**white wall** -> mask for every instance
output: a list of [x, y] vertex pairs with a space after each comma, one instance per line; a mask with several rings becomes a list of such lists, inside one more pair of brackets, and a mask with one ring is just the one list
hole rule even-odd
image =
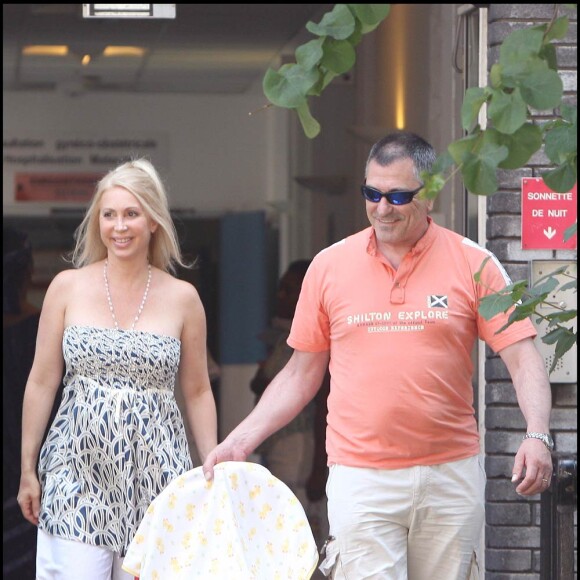
[[[273, 108], [251, 116], [247, 114], [264, 104], [265, 98], [259, 93], [232, 96], [212, 95], [154, 95], [93, 93], [75, 97], [53, 92], [4, 92], [3, 138], [37, 138], [73, 136], [91, 138], [146, 136], [160, 136], [163, 144], [158, 167], [166, 182], [172, 207], [194, 209], [200, 213], [253, 210], [264, 208], [266, 201], [284, 194], [284, 188], [274, 187], [273, 172], [277, 166], [285, 163], [285, 132], [278, 129], [284, 125], [286, 112]], [[44, 204], [14, 203], [12, 168], [4, 164], [3, 187], [4, 212], [28, 214], [39, 210]], [[53, 167], [28, 166], [27, 171], [55, 170]], [[104, 172], [112, 167], [103, 167]]]

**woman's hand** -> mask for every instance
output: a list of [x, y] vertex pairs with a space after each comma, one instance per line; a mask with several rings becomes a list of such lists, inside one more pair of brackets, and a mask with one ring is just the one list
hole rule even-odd
[[20, 487], [17, 497], [17, 501], [25, 519], [35, 525], [38, 525], [39, 517], [40, 505], [41, 487], [36, 474], [31, 472], [31, 473], [21, 475]]

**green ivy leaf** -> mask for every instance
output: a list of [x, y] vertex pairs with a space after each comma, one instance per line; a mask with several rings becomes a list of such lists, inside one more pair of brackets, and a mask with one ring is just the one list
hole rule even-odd
[[355, 27], [355, 19], [353, 15], [346, 4], [336, 4], [332, 10], [324, 15], [319, 24], [316, 24], [310, 21], [306, 25], [307, 30], [318, 36], [329, 36], [338, 40], [344, 40], [353, 34]]
[[539, 280], [530, 290], [534, 296], [541, 299], [540, 301], [544, 301], [547, 296], [560, 284], [556, 277], [554, 277], [554, 273], [552, 273], [540, 282]]
[[317, 136], [320, 132], [321, 128], [318, 122], [311, 114], [308, 103], [306, 101], [296, 108], [299, 118], [305, 134], [309, 138], [313, 138]]
[[527, 280], [520, 280], [519, 282], [513, 283], [506, 288], [511, 289], [512, 299], [513, 303], [518, 303], [527, 292], [529, 292], [529, 285]]
[[481, 283], [481, 277], [484, 269], [487, 263], [491, 260], [491, 256], [488, 256], [483, 260], [479, 269], [474, 275], [474, 281], [477, 283]]
[[430, 173], [432, 174], [427, 174], [422, 177], [424, 185], [419, 194], [419, 197], [423, 199], [435, 199], [440, 192], [443, 188], [445, 184], [445, 178], [443, 174], [439, 173]]
[[319, 64], [324, 54], [322, 46], [324, 42], [324, 38], [322, 37], [312, 40], [297, 48], [295, 52], [297, 63], [306, 70], [313, 68]]
[[498, 62], [492, 65], [490, 72], [490, 84], [492, 88], [502, 88], [502, 67]]
[[391, 6], [390, 4], [348, 4], [349, 8], [357, 19], [361, 22], [363, 35], [373, 30], [389, 15]]
[[566, 331], [561, 334], [556, 345], [554, 360], [553, 361], [549, 372], [551, 373], [556, 367], [558, 362], [574, 345], [576, 343], [577, 337], [576, 333], [575, 333], [569, 329], [565, 329]]
[[560, 108], [560, 113], [563, 119], [573, 125], [577, 125], [577, 107], [569, 105], [563, 103]]
[[567, 329], [562, 327], [554, 329], [546, 334], [542, 337], [542, 341], [546, 344], [555, 344], [559, 340], [562, 335], [566, 334]]
[[522, 96], [525, 102], [537, 110], [545, 110], [555, 108], [559, 106], [561, 102], [563, 93], [563, 84], [561, 79], [557, 72], [551, 69], [545, 69], [532, 72], [521, 80], [520, 87]]
[[577, 150], [577, 129], [575, 125], [571, 125], [567, 123], [563, 123], [555, 126], [547, 132], [544, 139], [545, 143], [545, 152], [548, 157], [553, 163], [558, 164], [563, 163], [569, 155]]
[[500, 162], [498, 166], [503, 169], [516, 169], [525, 165], [534, 153], [540, 149], [542, 145], [542, 131], [538, 126], [531, 123], [526, 123], [519, 128], [513, 135], [501, 135], [500, 139], [502, 144], [506, 146], [509, 152], [507, 158]]
[[554, 359], [550, 368], [549, 373], [553, 372], [557, 365], [557, 363], [572, 347], [576, 342], [576, 333], [572, 330], [565, 327], [558, 327], [547, 333], [540, 339], [547, 344], [556, 344], [555, 350]]
[[311, 88], [307, 94], [310, 96], [320, 96], [326, 87], [337, 76], [337, 74], [322, 67], [319, 67], [319, 78], [316, 84]]
[[533, 307], [529, 306], [525, 308], [523, 307], [516, 306], [513, 311], [509, 315], [507, 323], [501, 328], [499, 332], [503, 331], [506, 328], [515, 322], [527, 319], [534, 313]]
[[319, 77], [319, 72], [315, 69], [307, 70], [297, 64], [290, 63], [282, 66], [277, 72], [269, 68], [263, 80], [263, 90], [265, 95], [274, 105], [287, 108], [295, 108], [301, 105], [305, 102], [308, 91], [317, 81]]
[[[559, 289], [562, 293], [570, 289], [573, 289], [575, 293], [576, 292], [577, 286], [577, 280], [573, 280], [562, 285]], [[577, 224], [573, 224], [574, 227]]]
[[[536, 299], [529, 299], [523, 304], [520, 299], [525, 295], [528, 290], [528, 283], [525, 279], [518, 282], [508, 285], [504, 289], [486, 296], [481, 299], [478, 309], [481, 315], [487, 320], [500, 313], [505, 312], [513, 308], [506, 324], [499, 329], [496, 334], [501, 332], [515, 321], [527, 318], [534, 312], [534, 306], [538, 303]], [[479, 271], [474, 276], [476, 283], [481, 283], [481, 274], [489, 258], [482, 263]]]
[[490, 195], [496, 192], [498, 188], [497, 171], [498, 166], [508, 155], [508, 148], [501, 144], [501, 140], [498, 133], [492, 129], [488, 129], [482, 133], [482, 137], [474, 151], [468, 154], [460, 168], [464, 183], [469, 191], [481, 195]]
[[489, 320], [498, 314], [506, 311], [513, 306], [513, 301], [510, 293], [506, 294], [501, 293], [497, 293], [482, 298], [479, 305], [478, 310], [481, 315], [485, 320]]
[[577, 310], [569, 310], [561, 312], [557, 312], [551, 313], [546, 316], [550, 321], [550, 325], [559, 324], [575, 319], [577, 316]]
[[527, 60], [514, 62], [511, 66], [502, 66], [502, 86], [505, 88], [514, 88], [519, 86], [522, 81], [529, 77], [532, 73], [537, 72], [550, 70], [546, 61], [539, 57], [532, 57]]
[[461, 112], [462, 126], [464, 130], [469, 131], [477, 124], [479, 112], [482, 106], [486, 101], [488, 97], [488, 93], [485, 88], [473, 87], [466, 90], [462, 105]]
[[464, 183], [466, 187], [470, 192], [481, 195], [491, 195], [497, 191], [499, 186], [496, 171], [496, 166], [491, 166], [478, 156], [470, 155], [461, 167], [461, 171]]
[[569, 20], [567, 16], [561, 16], [552, 22], [545, 35], [545, 42], [549, 42], [556, 39], [562, 39], [566, 36], [568, 29], [569, 24]]
[[557, 57], [556, 47], [552, 44], [546, 44], [542, 49], [539, 55], [547, 64], [550, 69], [556, 71], [558, 70]]
[[512, 32], [506, 37], [500, 47], [500, 51], [499, 62], [506, 67], [514, 66], [519, 67], [520, 63], [528, 60], [538, 55], [542, 47], [544, 36], [543, 31], [536, 28], [523, 28]]
[[481, 132], [475, 133], [453, 142], [448, 147], [448, 151], [455, 163], [459, 166], [466, 160], [468, 156], [475, 147], [478, 139]]
[[570, 191], [576, 182], [577, 180], [577, 169], [576, 156], [574, 155], [574, 161], [568, 160], [558, 167], [552, 170], [542, 173], [542, 177], [548, 186], [555, 192], [564, 193]]
[[501, 65], [502, 82], [504, 86], [515, 87], [519, 82], [533, 71], [547, 69], [547, 63], [538, 56], [542, 48], [543, 38], [543, 31], [529, 28], [517, 30], [508, 35], [503, 42], [500, 48], [499, 64]]
[[454, 162], [453, 158], [449, 152], [445, 150], [445, 152], [439, 155], [436, 160], [431, 169], [432, 173], [439, 173], [443, 174], [450, 168], [453, 166]]
[[516, 88], [511, 93], [507, 93], [501, 90], [495, 89], [491, 91], [491, 98], [488, 109], [488, 116], [491, 120], [495, 129], [502, 133], [510, 135], [514, 133], [526, 122], [528, 109], [522, 97], [520, 90]]
[[319, 96], [332, 80], [337, 76], [348, 71], [354, 66], [356, 58], [354, 47], [360, 42], [362, 35], [374, 29], [389, 15], [390, 4], [337, 4], [324, 15], [319, 23], [309, 22], [305, 25], [307, 30], [319, 37], [296, 49], [296, 64], [286, 64], [277, 71], [268, 68], [263, 80], [263, 92], [271, 103], [277, 106], [300, 110], [300, 119], [307, 135], [311, 138], [319, 133], [321, 127], [313, 118], [308, 107], [303, 107], [309, 96]]
[[558, 268], [554, 270], [549, 273], [544, 275], [537, 280], [534, 287], [536, 287], [542, 283], [546, 280], [554, 278], [556, 278], [561, 275], [565, 273], [569, 266], [565, 265]]
[[354, 48], [361, 42], [363, 35], [368, 31], [363, 31], [363, 26], [359, 20], [355, 20], [355, 29], [353, 33], [346, 39]]
[[335, 40], [331, 38], [326, 38], [323, 44], [323, 56], [321, 60], [321, 65], [325, 67], [330, 71], [338, 75], [348, 71], [354, 66], [356, 58], [356, 54], [354, 49], [350, 43], [346, 40]]

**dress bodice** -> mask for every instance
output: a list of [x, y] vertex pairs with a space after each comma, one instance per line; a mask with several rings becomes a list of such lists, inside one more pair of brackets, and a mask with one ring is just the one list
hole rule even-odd
[[63, 333], [63, 352], [66, 368], [62, 401], [40, 454], [39, 473], [42, 486], [42, 497], [39, 527], [48, 533], [108, 548], [123, 555], [151, 501], [177, 476], [193, 467], [183, 421], [174, 396], [174, 386], [179, 366], [181, 342], [176, 338], [143, 331], [81, 326], [68, 326]]
[[63, 337], [63, 352], [67, 370], [64, 379], [65, 386], [77, 376], [87, 377], [109, 388], [130, 388], [138, 390], [152, 388], [173, 390], [180, 359], [180, 341], [173, 337], [144, 331], [126, 330], [80, 326], [70, 326], [65, 329]]

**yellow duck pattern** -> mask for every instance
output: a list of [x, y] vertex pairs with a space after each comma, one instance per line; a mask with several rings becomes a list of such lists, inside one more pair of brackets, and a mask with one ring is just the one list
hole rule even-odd
[[317, 548], [303, 508], [289, 488], [261, 465], [248, 462], [224, 462], [215, 466], [213, 482], [205, 481], [201, 467], [189, 471], [173, 480], [149, 507], [124, 559], [123, 569], [142, 580], [161, 578], [175, 580], [196, 579], [249, 580], [270, 580], [279, 578], [289, 580], [309, 580], [318, 562]]

